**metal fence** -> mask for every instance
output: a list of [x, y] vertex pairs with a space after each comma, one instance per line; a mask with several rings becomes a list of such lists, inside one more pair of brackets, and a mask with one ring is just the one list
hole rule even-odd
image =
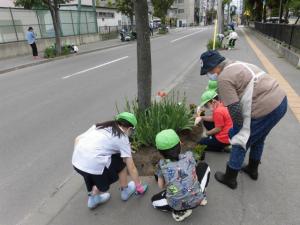
[[300, 49], [300, 25], [281, 24], [277, 24], [263, 23], [256, 22], [255, 25], [255, 29], [261, 32], [262, 33], [274, 38], [281, 42], [282, 42], [286, 43], [289, 47], [290, 48], [291, 46], [295, 48]]
[[[29, 26], [33, 27], [38, 39], [39, 38], [50, 38], [55, 36], [54, 28], [51, 15], [49, 10], [29, 10], [14, 8], [0, 8], [0, 43], [22, 41], [26, 39], [26, 33]], [[59, 10], [61, 24], [62, 36], [68, 36], [84, 34], [97, 33], [98, 31], [97, 26], [96, 13], [92, 11]]]

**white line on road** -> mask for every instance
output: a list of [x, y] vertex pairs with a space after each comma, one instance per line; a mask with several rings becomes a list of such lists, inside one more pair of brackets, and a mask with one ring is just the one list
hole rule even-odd
[[172, 43], [173, 43], [180, 40], [188, 37], [196, 34], [204, 31], [204, 29], [201, 30], [190, 34], [189, 34], [179, 38], [175, 39], [169, 42]]
[[62, 77], [62, 79], [65, 79], [73, 77], [84, 73], [98, 68], [103, 67], [110, 64], [123, 60], [129, 57], [130, 56], [125, 56], [120, 58], [104, 63], [99, 65], [88, 69], [83, 70], [67, 76]]

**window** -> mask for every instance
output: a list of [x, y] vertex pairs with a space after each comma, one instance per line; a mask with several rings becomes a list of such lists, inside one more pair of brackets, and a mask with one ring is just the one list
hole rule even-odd
[[178, 3], [184, 3], [184, 0], [178, 0]]
[[178, 14], [184, 13], [184, 9], [178, 9], [177, 13], [178, 11]]
[[97, 15], [99, 18], [114, 18], [115, 16], [113, 12], [98, 12]]

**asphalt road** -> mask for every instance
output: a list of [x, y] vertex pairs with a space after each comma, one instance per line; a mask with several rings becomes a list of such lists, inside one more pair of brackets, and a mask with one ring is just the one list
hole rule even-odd
[[[131, 99], [137, 94], [136, 79], [136, 50], [135, 43], [128, 45], [61, 60], [0, 75], [0, 127], [1, 131], [0, 140], [0, 225], [12, 225], [17, 224], [25, 218], [44, 201], [45, 197], [54, 193], [60, 185], [72, 172], [71, 159], [73, 148], [73, 139], [96, 122], [112, 118], [116, 111], [115, 107], [117, 102], [122, 109], [125, 98]], [[198, 28], [194, 29], [177, 30], [166, 36], [153, 39], [151, 43], [153, 72], [153, 93], [170, 86], [197, 60], [212, 32], [211, 28]]]

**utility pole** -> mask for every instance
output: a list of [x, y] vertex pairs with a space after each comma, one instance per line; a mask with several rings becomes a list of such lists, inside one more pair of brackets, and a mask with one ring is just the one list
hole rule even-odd
[[223, 18], [224, 20], [223, 15], [223, 11], [222, 13], [223, 9], [222, 5], [223, 0], [218, 0], [217, 10], [217, 14], [218, 28], [218, 32], [219, 34], [223, 34], [224, 33]]

